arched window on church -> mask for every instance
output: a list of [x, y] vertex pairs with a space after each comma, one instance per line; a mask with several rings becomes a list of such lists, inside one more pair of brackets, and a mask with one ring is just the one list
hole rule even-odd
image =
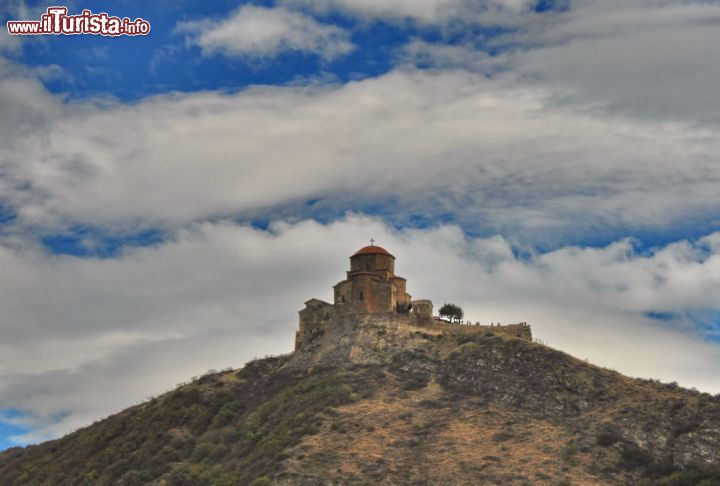
[[364, 300], [364, 296], [363, 291], [360, 291], [359, 297], [362, 302]]

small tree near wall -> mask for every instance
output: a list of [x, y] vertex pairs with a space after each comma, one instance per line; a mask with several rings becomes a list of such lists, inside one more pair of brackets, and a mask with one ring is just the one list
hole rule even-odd
[[461, 321], [464, 315], [462, 308], [454, 304], [449, 303], [445, 303], [439, 310], [440, 317], [450, 321], [451, 322]]

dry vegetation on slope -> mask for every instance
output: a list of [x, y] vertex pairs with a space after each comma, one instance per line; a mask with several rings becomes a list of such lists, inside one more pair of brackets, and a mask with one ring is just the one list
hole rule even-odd
[[481, 335], [424, 335], [420, 346], [387, 355], [387, 363], [361, 365], [341, 362], [309, 369], [292, 366], [293, 356], [257, 360], [241, 370], [210, 375], [55, 441], [0, 454], [0, 481], [3, 485], [150, 484], [184, 485], [287, 484], [643, 484], [720, 484], [720, 398], [646, 380], [636, 380], [585, 363], [544, 346], [488, 332]]

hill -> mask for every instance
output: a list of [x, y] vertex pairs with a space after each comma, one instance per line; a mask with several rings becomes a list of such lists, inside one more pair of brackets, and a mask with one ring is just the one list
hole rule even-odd
[[361, 322], [346, 320], [289, 355], [253, 361], [240, 370], [212, 374], [57, 440], [0, 453], [0, 485], [100, 485], [373, 484], [720, 484], [720, 398], [656, 381], [634, 379], [586, 363], [548, 347], [489, 328], [465, 333], [461, 326], [429, 327], [403, 322], [366, 319]]

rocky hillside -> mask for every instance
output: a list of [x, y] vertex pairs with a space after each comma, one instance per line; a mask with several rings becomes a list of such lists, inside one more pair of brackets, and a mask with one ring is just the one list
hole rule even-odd
[[629, 378], [588, 364], [542, 345], [485, 330], [480, 333], [444, 332], [356, 323], [291, 355], [254, 361], [241, 370], [212, 374], [55, 441], [0, 454], [0, 485], [158, 484], [173, 485], [300, 484], [615, 484], [720, 485], [720, 398], [666, 384]]

